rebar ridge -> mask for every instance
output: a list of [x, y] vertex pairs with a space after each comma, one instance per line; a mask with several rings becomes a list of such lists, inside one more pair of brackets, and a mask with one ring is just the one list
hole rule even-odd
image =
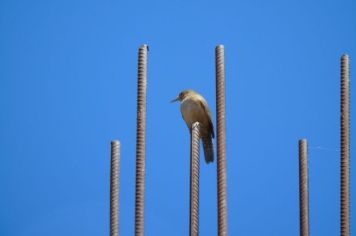
[[225, 69], [224, 48], [223, 44], [216, 47], [216, 105], [217, 127], [217, 165], [218, 187], [218, 236], [226, 236], [228, 232], [227, 225], [227, 180], [226, 157], [226, 123], [225, 116], [226, 118], [225, 91]]
[[309, 188], [308, 165], [308, 152], [307, 141], [306, 139], [302, 139], [300, 140], [299, 141], [299, 179], [300, 213], [300, 236], [309, 236]]
[[119, 236], [119, 201], [120, 179], [120, 145], [119, 141], [115, 140], [114, 139], [111, 143], [111, 164], [110, 187], [110, 236]]
[[190, 164], [190, 236], [195, 236], [199, 235], [199, 186], [200, 164], [200, 127], [199, 122], [195, 122], [192, 126], [191, 131], [191, 145], [190, 152], [191, 150], [190, 157], [191, 157]]
[[341, 58], [341, 236], [350, 236], [350, 75], [349, 60], [350, 60], [348, 55], [343, 55]]
[[137, 126], [136, 149], [136, 189], [135, 212], [135, 236], [144, 236], [144, 213], [145, 179], [146, 147], [146, 121], [147, 89], [147, 57], [148, 45], [143, 45], [139, 48], [138, 69], [138, 84], [137, 107]]

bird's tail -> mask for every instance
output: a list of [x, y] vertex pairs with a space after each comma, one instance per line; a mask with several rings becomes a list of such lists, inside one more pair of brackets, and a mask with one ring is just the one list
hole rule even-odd
[[214, 161], [214, 149], [212, 139], [211, 137], [202, 137], [203, 146], [205, 159], [206, 163], [209, 163]]

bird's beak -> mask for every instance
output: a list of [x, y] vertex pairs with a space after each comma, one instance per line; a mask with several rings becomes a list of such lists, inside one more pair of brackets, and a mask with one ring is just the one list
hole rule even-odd
[[177, 101], [179, 101], [179, 97], [178, 97], [174, 99], [170, 102], [173, 103]]

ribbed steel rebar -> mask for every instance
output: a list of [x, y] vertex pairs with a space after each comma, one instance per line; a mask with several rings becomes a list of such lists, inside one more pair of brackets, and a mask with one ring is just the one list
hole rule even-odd
[[190, 236], [195, 236], [199, 235], [199, 187], [200, 165], [200, 127], [199, 122], [195, 122], [192, 126], [191, 135], [191, 146], [190, 151], [191, 149], [190, 158], [191, 156], [190, 165]]
[[349, 56], [344, 54], [341, 58], [341, 236], [350, 236], [350, 79]]
[[137, 107], [137, 128], [136, 151], [136, 183], [135, 218], [135, 236], [144, 236], [144, 211], [145, 189], [145, 185], [146, 143], [146, 125], [147, 83], [147, 58], [148, 46], [144, 45], [139, 48], [138, 71], [138, 84]]
[[115, 140], [114, 139], [111, 143], [111, 165], [110, 188], [110, 236], [118, 236], [119, 234], [119, 201], [120, 179], [120, 145], [119, 141]]
[[303, 236], [309, 236], [309, 188], [308, 165], [308, 152], [307, 141], [306, 139], [303, 139], [299, 140], [299, 184], [300, 206], [300, 235]]
[[217, 165], [218, 187], [218, 236], [226, 236], [228, 232], [227, 219], [227, 180], [226, 157], [226, 123], [225, 86], [225, 69], [224, 46], [219, 44], [216, 48], [216, 99], [217, 133]]

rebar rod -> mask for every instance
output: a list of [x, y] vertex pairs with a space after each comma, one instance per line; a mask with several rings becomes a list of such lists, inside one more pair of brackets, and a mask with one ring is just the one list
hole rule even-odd
[[195, 122], [192, 126], [191, 130], [191, 134], [190, 161], [190, 236], [199, 236], [199, 187], [200, 165], [200, 127], [199, 122]]
[[217, 156], [218, 196], [218, 236], [226, 236], [228, 232], [227, 219], [227, 180], [226, 157], [226, 122], [225, 87], [225, 69], [224, 46], [219, 44], [216, 48], [216, 105], [217, 127]]
[[137, 126], [136, 149], [136, 186], [135, 209], [135, 236], [144, 236], [144, 211], [145, 189], [145, 175], [146, 169], [145, 165], [146, 163], [146, 121], [147, 89], [147, 59], [148, 45], [143, 45], [139, 48], [138, 69], [138, 84], [137, 107]]
[[343, 55], [341, 58], [341, 236], [350, 236], [350, 75], [349, 60], [350, 60], [348, 55]]
[[111, 143], [111, 164], [110, 187], [110, 236], [119, 236], [119, 205], [120, 179], [120, 142], [114, 139]]
[[299, 183], [300, 217], [300, 236], [309, 236], [309, 188], [308, 165], [308, 146], [307, 141], [306, 139], [302, 139], [300, 140], [299, 141]]

